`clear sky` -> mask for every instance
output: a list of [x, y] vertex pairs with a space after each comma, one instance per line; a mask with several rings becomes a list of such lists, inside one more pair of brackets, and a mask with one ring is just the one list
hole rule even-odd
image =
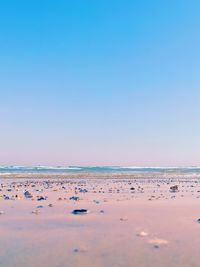
[[150, 166], [200, 165], [200, 1], [172, 0], [135, 1], [131, 0], [53, 0], [8, 0], [0, 2], [0, 164], [35, 165], [105, 165]]

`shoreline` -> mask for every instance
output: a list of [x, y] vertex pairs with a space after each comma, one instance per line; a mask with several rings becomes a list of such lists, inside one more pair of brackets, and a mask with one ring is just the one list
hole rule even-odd
[[115, 178], [117, 179], [121, 178], [126, 179], [181, 179], [192, 179], [190, 178], [200, 179], [200, 173], [190, 172], [192, 173], [180, 172], [126, 172], [77, 172], [79, 173], [71, 172], [65, 172], [61, 173], [51, 172], [12, 172], [8, 173], [0, 172], [0, 179], [12, 178], [15, 179], [37, 179], [35, 178], [42, 179], [52, 179], [61, 178], [65, 179], [74, 178], [81, 179], [85, 178], [92, 179], [111, 179]]

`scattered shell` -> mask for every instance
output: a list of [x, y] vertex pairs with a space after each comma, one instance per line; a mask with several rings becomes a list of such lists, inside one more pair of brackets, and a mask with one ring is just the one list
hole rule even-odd
[[144, 231], [142, 231], [138, 233], [137, 232], [137, 236], [144, 237], [148, 236], [148, 233]]

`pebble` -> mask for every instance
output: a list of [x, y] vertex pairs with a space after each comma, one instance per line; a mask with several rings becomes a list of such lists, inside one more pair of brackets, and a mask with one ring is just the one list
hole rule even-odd
[[28, 198], [32, 198], [33, 196], [29, 191], [25, 191], [24, 194], [25, 197]]
[[170, 192], [174, 193], [177, 192], [178, 192], [178, 185], [175, 185], [170, 187]]
[[153, 238], [155, 239], [151, 239], [147, 242], [150, 244], [154, 245], [154, 248], [159, 248], [160, 246], [164, 246], [168, 244], [169, 242], [167, 240], [163, 239]]
[[78, 253], [83, 253], [87, 252], [87, 249], [85, 248], [75, 248], [73, 251], [73, 252]]
[[42, 196], [38, 197], [37, 196], [37, 201], [41, 201], [46, 200], [46, 198]]
[[121, 216], [120, 221], [127, 221], [129, 219], [126, 217], [122, 217]]
[[73, 196], [68, 199], [71, 200], [78, 201], [79, 199], [79, 197], [75, 196]]
[[87, 214], [90, 212], [86, 209], [76, 209], [72, 211], [72, 214], [77, 215]]

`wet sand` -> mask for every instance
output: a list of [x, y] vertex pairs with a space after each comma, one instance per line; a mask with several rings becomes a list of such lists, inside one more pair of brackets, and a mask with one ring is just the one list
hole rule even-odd
[[[161, 175], [155, 174], [82, 174], [70, 175], [34, 174], [2, 175], [0, 185], [0, 266], [11, 267], [41, 267], [46, 266], [50, 267], [79, 266], [95, 267], [116, 266], [128, 267], [135, 266], [160, 266], [200, 266], [200, 256], [199, 252], [200, 240], [200, 225], [197, 221], [200, 216], [200, 177], [196, 175], [168, 174]], [[73, 209], [88, 209], [88, 214], [78, 215], [72, 214]], [[28, 198], [24, 195], [25, 191], [29, 192], [32, 197]], [[169, 188], [178, 185], [178, 191]]]

